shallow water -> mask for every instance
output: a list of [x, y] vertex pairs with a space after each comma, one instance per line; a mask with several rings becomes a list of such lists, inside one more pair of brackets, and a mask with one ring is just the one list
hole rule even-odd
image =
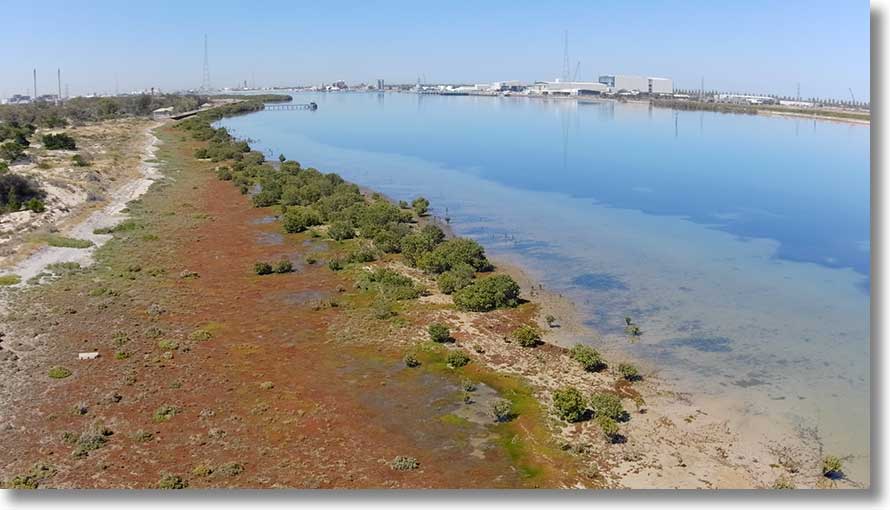
[[[628, 351], [681, 390], [732, 402], [738, 414], [766, 414], [783, 423], [818, 431], [829, 453], [852, 456], [849, 474], [858, 481], [868, 481], [869, 161], [869, 126], [788, 118], [675, 111], [631, 104], [394, 94], [295, 95], [297, 102], [317, 101], [318, 112], [262, 112], [223, 121], [234, 134], [254, 140], [254, 147], [285, 155], [403, 200], [422, 194], [431, 200], [434, 214], [449, 217], [456, 233], [477, 238], [492, 253], [519, 263], [550, 288], [572, 298], [601, 337], [583, 340], [614, 352]], [[626, 315], [642, 328], [643, 336], [630, 340], [622, 332]]]

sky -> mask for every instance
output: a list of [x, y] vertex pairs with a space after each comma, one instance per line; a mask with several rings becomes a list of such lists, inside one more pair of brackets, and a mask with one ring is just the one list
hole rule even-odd
[[244, 83], [266, 86], [329, 83], [333, 81], [415, 83], [420, 75], [426, 83], [479, 83], [515, 79], [524, 81], [549, 80], [562, 76], [565, 34], [568, 30], [571, 75], [578, 69], [578, 80], [595, 81], [600, 74], [638, 74], [673, 78], [676, 88], [699, 88], [703, 77], [706, 89], [796, 95], [799, 82], [801, 97], [850, 98], [850, 88], [858, 101], [870, 98], [869, 2], [862, 0], [749, 0], [729, 2], [691, 0], [487, 1], [408, 2], [336, 1], [172, 1], [132, 2], [106, 1], [66, 2], [47, 0], [39, 2], [3, 2], [4, 25], [0, 37], [0, 96], [32, 93], [32, 68], [38, 68], [38, 93], [56, 93], [58, 68], [71, 95], [157, 88], [168, 91], [200, 87], [203, 74], [203, 37], [208, 36], [210, 77], [213, 87], [231, 87]]

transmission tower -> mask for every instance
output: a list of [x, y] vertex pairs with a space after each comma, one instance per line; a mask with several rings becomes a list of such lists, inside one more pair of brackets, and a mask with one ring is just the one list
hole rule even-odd
[[562, 82], [568, 82], [570, 78], [570, 66], [568, 44], [568, 30], [565, 30], [564, 35], [564, 56], [563, 63]]
[[204, 48], [203, 71], [203, 76], [201, 88], [202, 91], [210, 91], [212, 87], [210, 80], [209, 62], [208, 51], [208, 41], [206, 33], [204, 36]]

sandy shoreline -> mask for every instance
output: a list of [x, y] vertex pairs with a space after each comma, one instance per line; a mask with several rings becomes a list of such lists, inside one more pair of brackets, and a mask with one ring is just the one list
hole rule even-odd
[[[798, 487], [816, 487], [825, 480], [817, 473], [821, 452], [817, 444], [800, 437], [775, 432], [775, 425], [769, 417], [745, 417], [744, 421], [732, 420], [713, 403], [703, 404], [696, 396], [676, 393], [649, 368], [643, 367], [644, 379], [631, 386], [616, 386], [614, 390], [641, 395], [644, 402], [622, 428], [626, 430], [627, 442], [620, 444], [603, 443], [597, 424], [586, 422], [562, 427], [560, 434], [565, 445], [579, 451], [578, 455], [601, 466], [609, 488], [768, 488], [780, 477], [792, 478]], [[518, 349], [477, 324], [488, 319], [466, 312], [447, 312], [462, 333], [472, 338], [476, 347], [483, 346], [486, 354], [479, 357], [494, 370], [520, 375], [540, 391], [542, 404], [546, 403], [551, 391], [559, 386], [574, 385], [586, 393], [612, 387], [614, 372], [590, 373], [582, 371], [562, 350], [585, 338], [595, 338], [597, 334], [584, 324], [581, 314], [572, 301], [545, 289], [522, 267], [496, 257], [492, 260], [500, 271], [511, 275], [522, 287], [524, 296], [539, 307], [535, 318], [545, 335], [544, 340], [558, 348]], [[153, 135], [145, 150], [140, 170], [143, 176], [120, 187], [109, 205], [65, 232], [75, 237], [92, 240], [99, 246], [111, 237], [92, 233], [95, 228], [111, 226], [125, 218], [126, 203], [141, 196], [160, 174], [152, 160], [159, 141]], [[87, 265], [95, 248], [84, 250], [46, 247], [16, 266], [16, 271], [24, 281], [40, 273], [48, 263], [72, 261]], [[631, 357], [608, 352], [607, 361], [614, 366]], [[551, 328], [542, 319], [547, 315], [557, 316], [559, 327]], [[798, 466], [792, 470], [785, 464]]]
[[[160, 176], [156, 163], [152, 163], [159, 141], [151, 132], [157, 125], [146, 127], [149, 139], [143, 151], [139, 168], [139, 178], [124, 183], [112, 192], [108, 203], [101, 209], [92, 213], [86, 218], [68, 226], [63, 226], [60, 233], [68, 237], [91, 241], [95, 245], [88, 248], [72, 248], [45, 246], [32, 253], [27, 254], [10, 268], [0, 274], [16, 274], [23, 280], [16, 287], [27, 285], [27, 281], [38, 276], [51, 264], [71, 262], [86, 266], [92, 263], [94, 250], [112, 238], [111, 234], [94, 234], [95, 229], [113, 227], [128, 217], [124, 212], [129, 202], [142, 196]], [[65, 217], [60, 223], [67, 222]]]

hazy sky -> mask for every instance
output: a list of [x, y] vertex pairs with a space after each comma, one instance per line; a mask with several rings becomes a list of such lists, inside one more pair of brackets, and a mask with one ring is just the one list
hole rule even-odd
[[75, 2], [4, 2], [0, 47], [0, 96], [32, 92], [31, 68], [38, 68], [38, 92], [56, 92], [56, 69], [61, 67], [63, 84], [69, 84], [71, 94], [124, 91], [154, 86], [169, 90], [197, 87], [202, 83], [203, 35], [208, 33], [211, 81], [215, 87], [233, 86], [246, 80], [261, 86], [320, 83], [338, 80], [373, 83], [379, 77], [390, 83], [414, 83], [420, 74], [429, 82], [473, 83], [510, 79], [532, 81], [560, 77], [563, 65], [563, 30], [568, 30], [572, 73], [580, 60], [579, 80], [595, 80], [599, 74], [637, 74], [672, 77], [677, 88], [698, 88], [703, 75], [706, 88], [794, 95], [799, 81], [802, 96], [849, 98], [849, 87], [859, 100], [869, 98], [869, 4], [864, 0], [626, 1], [474, 1], [448, 0], [443, 2], [303, 1], [204, 2], [155, 0], [148, 2], [97, 1]]

